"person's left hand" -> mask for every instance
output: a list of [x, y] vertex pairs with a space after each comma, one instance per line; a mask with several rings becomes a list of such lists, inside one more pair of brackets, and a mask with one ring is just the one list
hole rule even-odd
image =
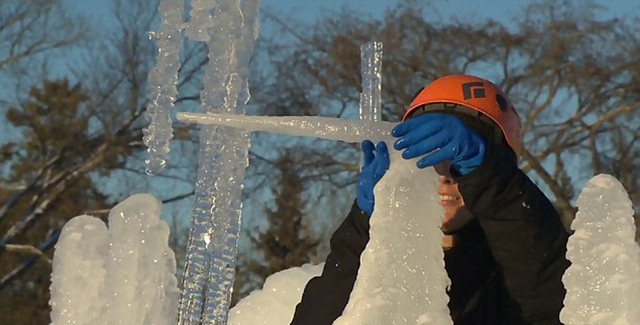
[[357, 198], [356, 202], [358, 206], [367, 216], [371, 216], [373, 212], [375, 203], [374, 188], [389, 168], [390, 164], [388, 149], [385, 142], [379, 142], [376, 146], [369, 140], [362, 141], [362, 151], [364, 155], [364, 166], [359, 176], [357, 192]]
[[451, 161], [453, 170], [462, 175], [467, 175], [480, 166], [484, 158], [486, 143], [485, 139], [470, 129], [454, 116], [440, 113], [429, 113], [408, 120], [395, 127], [392, 131], [392, 136], [400, 138], [394, 145], [395, 150], [407, 149], [402, 153], [402, 158], [409, 159], [426, 155], [417, 162], [417, 168], [424, 168], [435, 165], [443, 161]]

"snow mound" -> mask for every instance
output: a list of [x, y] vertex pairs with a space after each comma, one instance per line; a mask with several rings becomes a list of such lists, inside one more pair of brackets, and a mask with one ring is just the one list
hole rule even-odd
[[233, 325], [289, 325], [293, 317], [296, 305], [300, 302], [306, 283], [312, 278], [321, 274], [324, 263], [317, 265], [306, 264], [301, 267], [296, 267], [281, 271], [272, 275], [267, 278], [262, 290], [256, 290], [238, 303], [235, 307], [230, 310], [228, 324]]

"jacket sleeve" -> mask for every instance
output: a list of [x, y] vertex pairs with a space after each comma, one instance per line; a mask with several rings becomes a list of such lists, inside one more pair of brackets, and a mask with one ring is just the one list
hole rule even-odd
[[347, 303], [356, 278], [360, 263], [360, 256], [369, 239], [369, 217], [354, 204], [348, 216], [334, 233], [330, 241], [331, 252], [328, 256], [321, 275], [310, 280], [305, 287], [301, 302], [297, 305], [291, 325], [329, 325], [341, 315]]
[[489, 144], [484, 163], [470, 174], [462, 177], [455, 177], [466, 205], [478, 219], [484, 232], [493, 255], [500, 266], [509, 292], [519, 305], [526, 320], [535, 324], [560, 324], [559, 313], [563, 306], [565, 291], [561, 279], [569, 264], [565, 257], [568, 235], [554, 206], [533, 182], [518, 168], [512, 152], [508, 150], [502, 150], [496, 145]]

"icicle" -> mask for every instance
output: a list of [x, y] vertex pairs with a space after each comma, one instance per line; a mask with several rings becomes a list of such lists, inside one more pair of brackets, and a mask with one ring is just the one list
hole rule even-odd
[[384, 122], [342, 120], [335, 118], [308, 116], [299, 117], [293, 116], [248, 116], [228, 114], [216, 114], [178, 113], [176, 118], [180, 121], [190, 123], [196, 123], [204, 125], [216, 125], [232, 127], [248, 131], [260, 131], [299, 136], [304, 136], [355, 143], [368, 139], [375, 141], [382, 141], [388, 139], [391, 131], [398, 123]]
[[147, 117], [150, 121], [149, 127], [143, 130], [144, 135], [143, 141], [148, 148], [149, 157], [146, 161], [146, 173], [155, 174], [161, 171], [166, 166], [169, 156], [170, 148], [169, 144], [173, 133], [170, 111], [177, 96], [177, 88], [179, 64], [179, 56], [181, 45], [182, 13], [183, 0], [163, 0], [159, 5], [159, 10], [162, 19], [159, 31], [154, 33], [150, 33], [152, 39], [156, 41], [158, 45], [157, 64], [149, 74], [148, 79], [150, 92], [149, 97], [150, 101], [146, 111]]

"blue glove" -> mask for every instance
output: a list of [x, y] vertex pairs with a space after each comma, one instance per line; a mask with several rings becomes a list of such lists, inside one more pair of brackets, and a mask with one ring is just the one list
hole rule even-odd
[[486, 143], [485, 139], [467, 127], [459, 119], [452, 115], [437, 113], [428, 113], [406, 121], [395, 127], [392, 131], [392, 136], [401, 138], [394, 143], [394, 148], [398, 150], [406, 149], [402, 154], [402, 158], [409, 159], [426, 155], [417, 162], [417, 168], [424, 168], [435, 165], [443, 161], [451, 161], [451, 168], [460, 175], [467, 175], [480, 166], [484, 158]]
[[388, 149], [384, 142], [379, 142], [374, 149], [374, 144], [368, 140], [364, 140], [361, 145], [364, 156], [364, 165], [359, 177], [358, 183], [357, 198], [356, 202], [359, 208], [369, 216], [372, 215], [374, 208], [374, 188], [377, 183], [389, 168], [390, 164]]

